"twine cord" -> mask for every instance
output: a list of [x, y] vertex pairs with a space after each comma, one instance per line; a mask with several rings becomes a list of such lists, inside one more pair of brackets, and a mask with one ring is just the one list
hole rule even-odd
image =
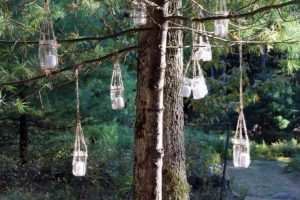
[[76, 87], [76, 95], [77, 111], [77, 123], [80, 123], [80, 100], [79, 91], [80, 93], [79, 88], [79, 79], [78, 81], [79, 77], [79, 72], [77, 68], [75, 71]]
[[239, 70], [240, 76], [239, 85], [240, 95], [240, 99], [239, 104], [240, 110], [243, 110], [244, 105], [243, 104], [243, 68], [242, 64], [243, 66], [243, 60], [242, 62], [243, 58], [243, 50], [242, 52], [243, 47], [241, 35], [241, 29], [240, 20], [239, 22], [239, 37], [238, 35], [239, 39]]

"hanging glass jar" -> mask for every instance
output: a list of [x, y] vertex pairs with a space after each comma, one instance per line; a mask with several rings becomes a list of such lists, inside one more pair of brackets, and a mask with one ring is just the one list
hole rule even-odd
[[88, 155], [87, 146], [85, 142], [83, 131], [81, 126], [80, 117], [80, 106], [79, 87], [79, 77], [78, 79], [79, 73], [77, 68], [76, 71], [75, 75], [76, 81], [76, 96], [77, 108], [76, 106], [77, 112], [77, 122], [75, 136], [75, 140], [73, 156], [72, 167], [72, 172], [74, 176], [83, 176], [86, 174], [87, 160]]
[[194, 76], [192, 80], [192, 89], [193, 97], [196, 101], [196, 99], [201, 99], [205, 97], [208, 93], [208, 90], [205, 81], [204, 75], [202, 69], [201, 69], [199, 61], [195, 60], [193, 61], [194, 63], [193, 76]]
[[145, 3], [143, 1], [139, 0], [133, 0], [131, 6], [132, 11], [132, 15], [133, 21], [135, 26], [141, 26], [146, 24], [147, 22], [147, 7]]
[[[183, 81], [180, 94], [183, 97], [189, 98], [192, 92], [194, 100], [203, 98], [208, 94], [208, 90], [205, 81], [204, 75], [202, 70], [200, 66], [199, 60], [193, 60], [193, 55], [192, 55], [190, 60], [187, 64], [185, 69]], [[189, 65], [190, 65], [192, 61], [193, 63], [192, 79], [187, 77]]]
[[[227, 19], [221, 19], [219, 20], [215, 20], [215, 24], [214, 31], [216, 36], [224, 38], [227, 37], [229, 30], [228, 32], [229, 20]], [[217, 4], [216, 9], [215, 16], [226, 16], [230, 13], [227, 11], [226, 0], [217, 0]]]
[[87, 151], [87, 147], [85, 143], [84, 138], [83, 131], [80, 122], [78, 122], [77, 125], [76, 129], [75, 144], [73, 155], [72, 170], [73, 175], [76, 176], [85, 176], [86, 172], [87, 162], [88, 153]]
[[189, 77], [184, 77], [183, 80], [183, 84], [181, 88], [181, 96], [184, 97], [189, 98], [191, 94], [192, 88], [192, 79], [188, 78]]
[[49, 3], [48, 0], [45, 0], [44, 7], [45, 16], [41, 24], [40, 36], [39, 45], [39, 56], [40, 66], [42, 70], [49, 71], [55, 71], [58, 64], [58, 59], [57, 48], [58, 46], [53, 27], [53, 22], [50, 15]]
[[112, 109], [117, 110], [121, 109], [125, 107], [124, 92], [124, 88], [123, 84], [121, 71], [119, 62], [118, 57], [117, 60], [115, 62], [113, 71], [112, 76], [110, 88], [110, 95], [112, 107]]
[[193, 58], [191, 59], [196, 60], [211, 61], [212, 59], [212, 52], [210, 43], [208, 37], [205, 35], [206, 33], [205, 27], [203, 23], [193, 23], [192, 27], [193, 31], [192, 30], [193, 46]]
[[244, 116], [243, 111], [241, 111], [239, 115], [235, 136], [233, 140], [232, 139], [233, 147], [233, 162], [235, 167], [248, 168], [250, 164], [251, 160], [250, 159], [250, 145]]

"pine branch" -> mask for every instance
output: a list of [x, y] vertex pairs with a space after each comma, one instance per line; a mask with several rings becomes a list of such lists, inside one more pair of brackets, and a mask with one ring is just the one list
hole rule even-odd
[[[203, 23], [208, 21], [212, 21], [220, 19], [234, 19], [251, 17], [260, 13], [263, 13], [271, 10], [278, 9], [288, 6], [298, 4], [300, 4], [300, 0], [292, 0], [294, 1], [285, 2], [285, 3], [268, 6], [260, 8], [251, 12], [245, 13], [243, 14], [239, 13], [235, 13], [223, 16], [216, 16], [200, 18], [189, 18], [181, 16], [169, 16], [165, 18], [168, 20], [174, 20], [201, 22]], [[114, 38], [131, 33], [147, 31], [151, 30], [153, 28], [147, 27], [143, 28], [134, 28], [122, 31], [121, 32], [106, 36], [100, 37], [85, 37], [81, 38], [73, 39], [58, 40], [58, 42], [62, 44], [67, 43], [72, 43], [88, 41], [101, 41]], [[30, 41], [14, 40], [10, 41], [4, 40], [0, 40], [0, 44], [22, 45], [31, 45], [38, 44], [38, 41]]]
[[246, 18], [251, 17], [257, 14], [266, 12], [271, 10], [278, 9], [292, 5], [299, 4], [300, 4], [300, 0], [294, 0], [280, 4], [273, 5], [260, 8], [256, 10], [246, 13], [235, 13], [227, 15], [221, 16], [216, 16], [200, 18], [189, 18], [181, 16], [170, 16], [165, 19], [170, 20], [178, 20], [190, 22], [200, 22], [204, 23], [204, 22], [217, 20], [224, 19], [231, 19]]
[[[73, 43], [89, 41], [97, 41], [99, 42], [104, 40], [111, 39], [128, 34], [133, 33], [152, 30], [151, 29], [151, 28], [146, 27], [144, 28], [135, 28], [129, 29], [113, 34], [107, 36], [99, 37], [85, 37], [74, 39], [72, 39], [58, 40], [58, 43], [62, 44], [69, 43]], [[6, 40], [0, 40], [0, 44], [4, 44], [19, 45], [19, 46], [24, 45], [36, 45], [40, 42], [38, 41], [31, 41], [13, 40], [10, 41]]]
[[[98, 63], [101, 61], [106, 60], [108, 59], [119, 55], [125, 53], [139, 49], [143, 48], [147, 48], [145, 46], [141, 47], [142, 46], [133, 46], [126, 48], [116, 51], [105, 56], [90, 60], [84, 61], [80, 63], [70, 66], [66, 67], [56, 71], [52, 72], [51, 76], [54, 76], [63, 72], [85, 67], [87, 64]], [[35, 81], [40, 79], [47, 78], [48, 78], [45, 74], [43, 75], [38, 76], [28, 79], [27, 79], [16, 81], [8, 82], [4, 83], [0, 83], [0, 88], [4, 86], [13, 85], [18, 85], [26, 83]]]

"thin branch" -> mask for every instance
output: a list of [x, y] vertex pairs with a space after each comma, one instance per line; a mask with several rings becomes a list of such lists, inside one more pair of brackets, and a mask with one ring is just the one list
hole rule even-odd
[[259, 1], [261, 0], [256, 0], [250, 3], [245, 6], [242, 7], [235, 11], [237, 12], [246, 8], [252, 5], [253, 5]]
[[294, 0], [280, 4], [273, 5], [260, 8], [256, 10], [246, 13], [240, 14], [242, 13], [235, 13], [227, 15], [221, 16], [216, 16], [200, 18], [189, 18], [181, 16], [171, 16], [165, 18], [168, 20], [178, 20], [192, 22], [200, 22], [204, 23], [204, 22], [217, 20], [224, 19], [232, 19], [245, 18], [253, 16], [257, 14], [266, 12], [274, 9], [278, 9], [284, 7], [296, 4], [300, 4], [300, 0]]
[[[106, 60], [113, 57], [117, 56], [117, 55], [132, 51], [142, 48], [145, 48], [145, 46], [142, 47], [138, 46], [133, 46], [126, 48], [116, 51], [105, 56], [90, 60], [85, 61], [71, 66], [66, 67], [56, 71], [52, 72], [51, 77], [66, 71], [75, 70], [75, 69], [85, 67], [87, 64], [98, 63], [101, 61]], [[9, 85], [19, 85], [25, 83], [30, 82], [44, 78], [48, 78], [45, 74], [43, 75], [38, 76], [28, 79], [21, 80], [8, 82], [4, 83], [0, 83], [0, 87], [6, 86]]]
[[[149, 31], [153, 28], [149, 28], [145, 27], [146, 28], [134, 28], [125, 30], [111, 35], [100, 37], [85, 37], [74, 39], [57, 40], [59, 41], [57, 42], [62, 44], [65, 43], [72, 43], [88, 41], [101, 41], [109, 39], [111, 39], [124, 35], [135, 32]], [[4, 44], [21, 45], [34, 45], [39, 43], [39, 41], [26, 41], [16, 40], [10, 41], [4, 40], [0, 40], [0, 44]]]
[[[248, 17], [274, 9], [278, 9], [284, 7], [296, 4], [300, 4], [300, 0], [294, 0], [285, 3], [274, 5], [263, 7], [248, 13], [241, 14], [239, 13], [231, 14], [223, 16], [216, 16], [201, 18], [189, 18], [181, 16], [170, 16], [166, 17], [166, 19], [171, 20], [178, 19], [176, 20], [189, 21], [204, 22], [208, 21], [212, 21], [220, 19], [232, 19]], [[59, 43], [73, 43], [87, 41], [102, 41], [107, 39], [111, 39], [124, 35], [134, 32], [138, 32], [147, 31], [151, 30], [153, 28], [147, 27], [143, 28], [134, 28], [122, 31], [121, 32], [106, 36], [100, 37], [85, 37], [81, 38], [73, 39], [58, 40]], [[16, 40], [10, 41], [4, 40], [0, 40], [0, 44], [24, 45], [26, 45], [38, 44], [38, 41], [24, 41]], [[142, 0], [145, 1], [147, 0]]]
[[204, 8], [204, 7], [194, 0], [191, 0], [193, 4], [194, 3], [197, 7], [199, 7], [201, 11], [204, 11], [210, 14], [211, 14], [213, 13], [208, 10]]

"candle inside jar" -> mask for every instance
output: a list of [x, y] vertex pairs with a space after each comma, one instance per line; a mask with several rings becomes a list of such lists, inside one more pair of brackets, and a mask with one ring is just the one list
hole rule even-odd
[[240, 167], [247, 168], [249, 167], [250, 163], [250, 158], [249, 154], [245, 153], [241, 153], [240, 156]]
[[191, 87], [187, 85], [183, 85], [181, 91], [181, 96], [183, 97], [187, 97], [188, 98], [191, 94]]
[[216, 24], [215, 27], [215, 35], [222, 37], [223, 33], [223, 25], [221, 24]]
[[86, 172], [86, 166], [85, 162], [81, 161], [77, 161], [74, 165], [73, 167], [74, 167], [73, 171], [73, 175], [76, 176], [84, 176]]
[[57, 63], [57, 57], [54, 55], [46, 55], [45, 60], [45, 64], [46, 68], [53, 69], [56, 67]]
[[123, 97], [118, 97], [117, 99], [116, 97], [117, 107], [118, 109], [123, 108], [124, 108], [125, 104], [124, 99]]
[[211, 61], [212, 59], [212, 55], [211, 48], [209, 44], [205, 44], [208, 45], [204, 48], [203, 49], [203, 55], [202, 60], [205, 61]]

